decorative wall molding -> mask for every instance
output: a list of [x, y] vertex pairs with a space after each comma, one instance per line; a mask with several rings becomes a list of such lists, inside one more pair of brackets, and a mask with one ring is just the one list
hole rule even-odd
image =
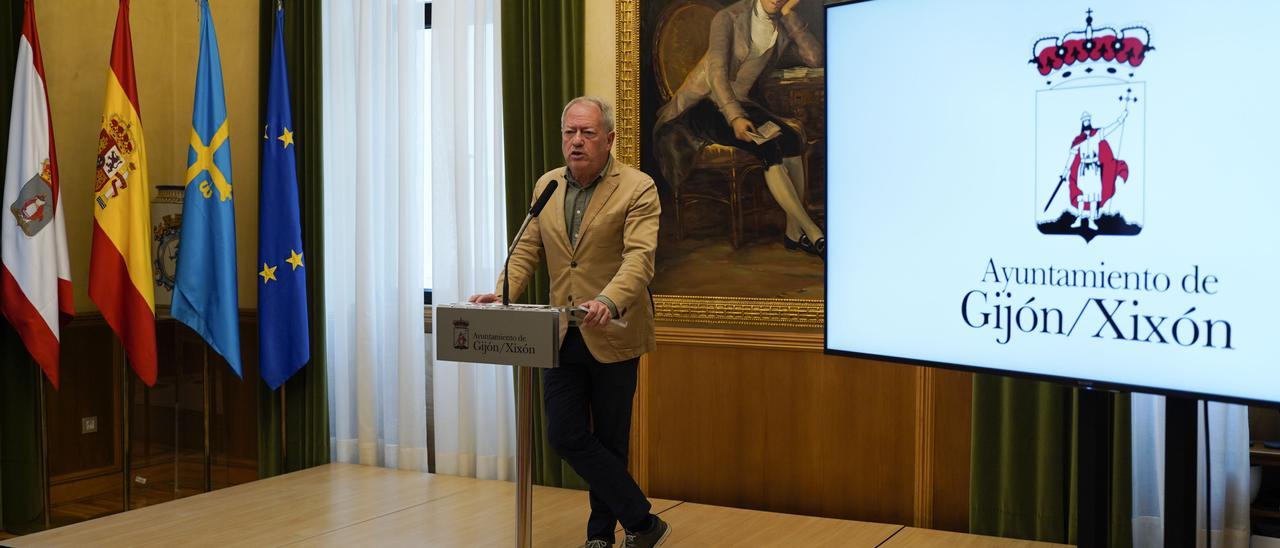
[[823, 334], [819, 332], [749, 331], [738, 329], [725, 329], [665, 326], [658, 326], [656, 336], [659, 344], [673, 344], [699, 346], [779, 350], [790, 350], [820, 352], [824, 346]]
[[916, 444], [914, 458], [915, 466], [913, 508], [914, 506], [913, 527], [933, 528], [933, 495], [935, 487], [935, 412], [936, 406], [935, 377], [935, 369], [928, 367], [917, 367], [915, 394], [916, 402], [916, 427], [914, 432]]

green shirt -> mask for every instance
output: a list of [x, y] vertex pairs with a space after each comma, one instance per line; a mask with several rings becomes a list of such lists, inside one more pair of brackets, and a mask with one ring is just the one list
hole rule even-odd
[[[570, 240], [571, 245], [576, 245], [579, 238], [583, 217], [588, 208], [592, 196], [598, 184], [610, 170], [613, 160], [611, 154], [602, 171], [585, 186], [578, 182], [569, 168], [565, 170], [566, 183], [565, 188], [565, 201], [564, 206], [566, 226]], [[618, 314], [616, 306], [610, 299], [603, 295], [598, 295], [595, 299], [604, 303], [610, 310], [612, 317], [617, 318]]]
[[598, 182], [608, 173], [613, 161], [611, 155], [603, 170], [585, 186], [576, 180], [570, 169], [565, 169], [566, 186], [564, 210], [566, 218], [566, 223], [571, 245], [576, 245], [579, 235], [582, 219], [587, 209]]

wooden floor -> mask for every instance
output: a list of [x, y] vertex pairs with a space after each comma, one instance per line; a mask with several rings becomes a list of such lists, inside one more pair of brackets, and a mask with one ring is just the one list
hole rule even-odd
[[[134, 462], [131, 470], [134, 477], [148, 478], [146, 484], [133, 484], [130, 495], [131, 510], [188, 497], [204, 492], [203, 483], [204, 466], [203, 455], [188, 455], [178, 458], [157, 459], [151, 463]], [[90, 484], [94, 487], [67, 490], [55, 487], [55, 498], [51, 506], [51, 523], [55, 528], [118, 513], [123, 507], [122, 486], [117, 482], [107, 482], [104, 490], [100, 479], [120, 477], [118, 470], [105, 474], [79, 479], [78, 484]], [[215, 490], [256, 480], [258, 473], [256, 462], [224, 462], [215, 463], [211, 471], [211, 486]]]
[[[514, 484], [391, 470], [366, 466], [334, 464], [250, 483], [5, 541], [4, 546], [341, 546], [509, 546], [514, 544]], [[949, 548], [1053, 546], [1047, 544], [918, 529], [895, 525], [780, 514], [653, 499], [654, 510], [674, 527], [666, 546], [836, 546], [865, 547], [945, 546]], [[570, 547], [582, 545], [588, 502], [584, 491], [534, 487], [534, 546]]]

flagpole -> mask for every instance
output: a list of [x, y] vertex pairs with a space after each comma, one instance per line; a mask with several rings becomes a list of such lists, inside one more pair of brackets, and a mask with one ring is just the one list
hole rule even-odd
[[280, 385], [280, 440], [281, 444], [280, 455], [280, 474], [286, 473], [287, 455], [287, 427], [286, 416], [287, 410], [286, 387], [285, 383]]
[[32, 364], [37, 378], [38, 388], [37, 394], [39, 410], [40, 446], [40, 469], [42, 477], [42, 498], [44, 518], [44, 526], [45, 530], [51, 529], [51, 499], [48, 460], [48, 439], [45, 380], [40, 368], [33, 360]]
[[[287, 435], [286, 431], [287, 425], [285, 417], [287, 406], [287, 400], [285, 394], [286, 387], [282, 383], [280, 387], [281, 400], [280, 404], [281, 412], [281, 473], [285, 471], [287, 445]], [[276, 18], [279, 18], [283, 9], [283, 4], [282, 0], [276, 0]], [[270, 119], [270, 111], [267, 118]]]
[[130, 443], [130, 404], [131, 400], [130, 387], [130, 374], [128, 360], [122, 341], [119, 352], [122, 375], [121, 385], [122, 389], [122, 449], [121, 453], [123, 486], [122, 487], [122, 511], [128, 511], [130, 507], [130, 493], [131, 489], [130, 472], [130, 456], [131, 452]]
[[[172, 493], [175, 499], [179, 496], [180, 485], [179, 480], [182, 476], [181, 467], [183, 463], [182, 444], [182, 422], [181, 417], [184, 374], [183, 363], [178, 363], [175, 368], [174, 386], [173, 431], [173, 440], [171, 449], [173, 453], [172, 466], [173, 478]], [[144, 416], [142, 420], [143, 424], [147, 425], [148, 433], [144, 435], [148, 441], [145, 445], [144, 454], [147, 458], [147, 464], [151, 461], [151, 448], [149, 431], [150, 419], [150, 412], [152, 405], [150, 398], [150, 388], [143, 388], [143, 402]]]
[[211, 399], [212, 395], [208, 345], [203, 346], [202, 358], [203, 366], [204, 392], [204, 492], [212, 492], [212, 478], [211, 425]]

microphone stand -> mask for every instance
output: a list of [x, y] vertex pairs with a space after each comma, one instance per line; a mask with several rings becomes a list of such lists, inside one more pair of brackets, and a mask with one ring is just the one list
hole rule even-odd
[[[533, 372], [529, 368], [519, 367], [517, 371], [518, 384], [517, 399], [517, 503], [516, 536], [517, 546], [524, 547], [531, 546], [532, 532], [532, 474], [530, 449], [532, 441]], [[502, 305], [506, 307], [510, 306], [509, 275], [510, 260], [531, 221], [540, 214], [559, 184], [557, 180], [552, 179], [546, 186], [528, 212], [523, 222], [509, 246], [503, 270]]]
[[509, 262], [515, 249], [531, 221], [534, 217], [533, 213], [527, 214], [515, 237], [509, 247], [506, 259], [504, 263], [503, 279], [502, 306], [509, 306]]
[[510, 305], [509, 290], [509, 262], [514, 251], [531, 221], [540, 214], [559, 184], [558, 180], [551, 180], [545, 187], [542, 193], [531, 207], [508, 249], [503, 271], [503, 280], [502, 303], [504, 307]]

